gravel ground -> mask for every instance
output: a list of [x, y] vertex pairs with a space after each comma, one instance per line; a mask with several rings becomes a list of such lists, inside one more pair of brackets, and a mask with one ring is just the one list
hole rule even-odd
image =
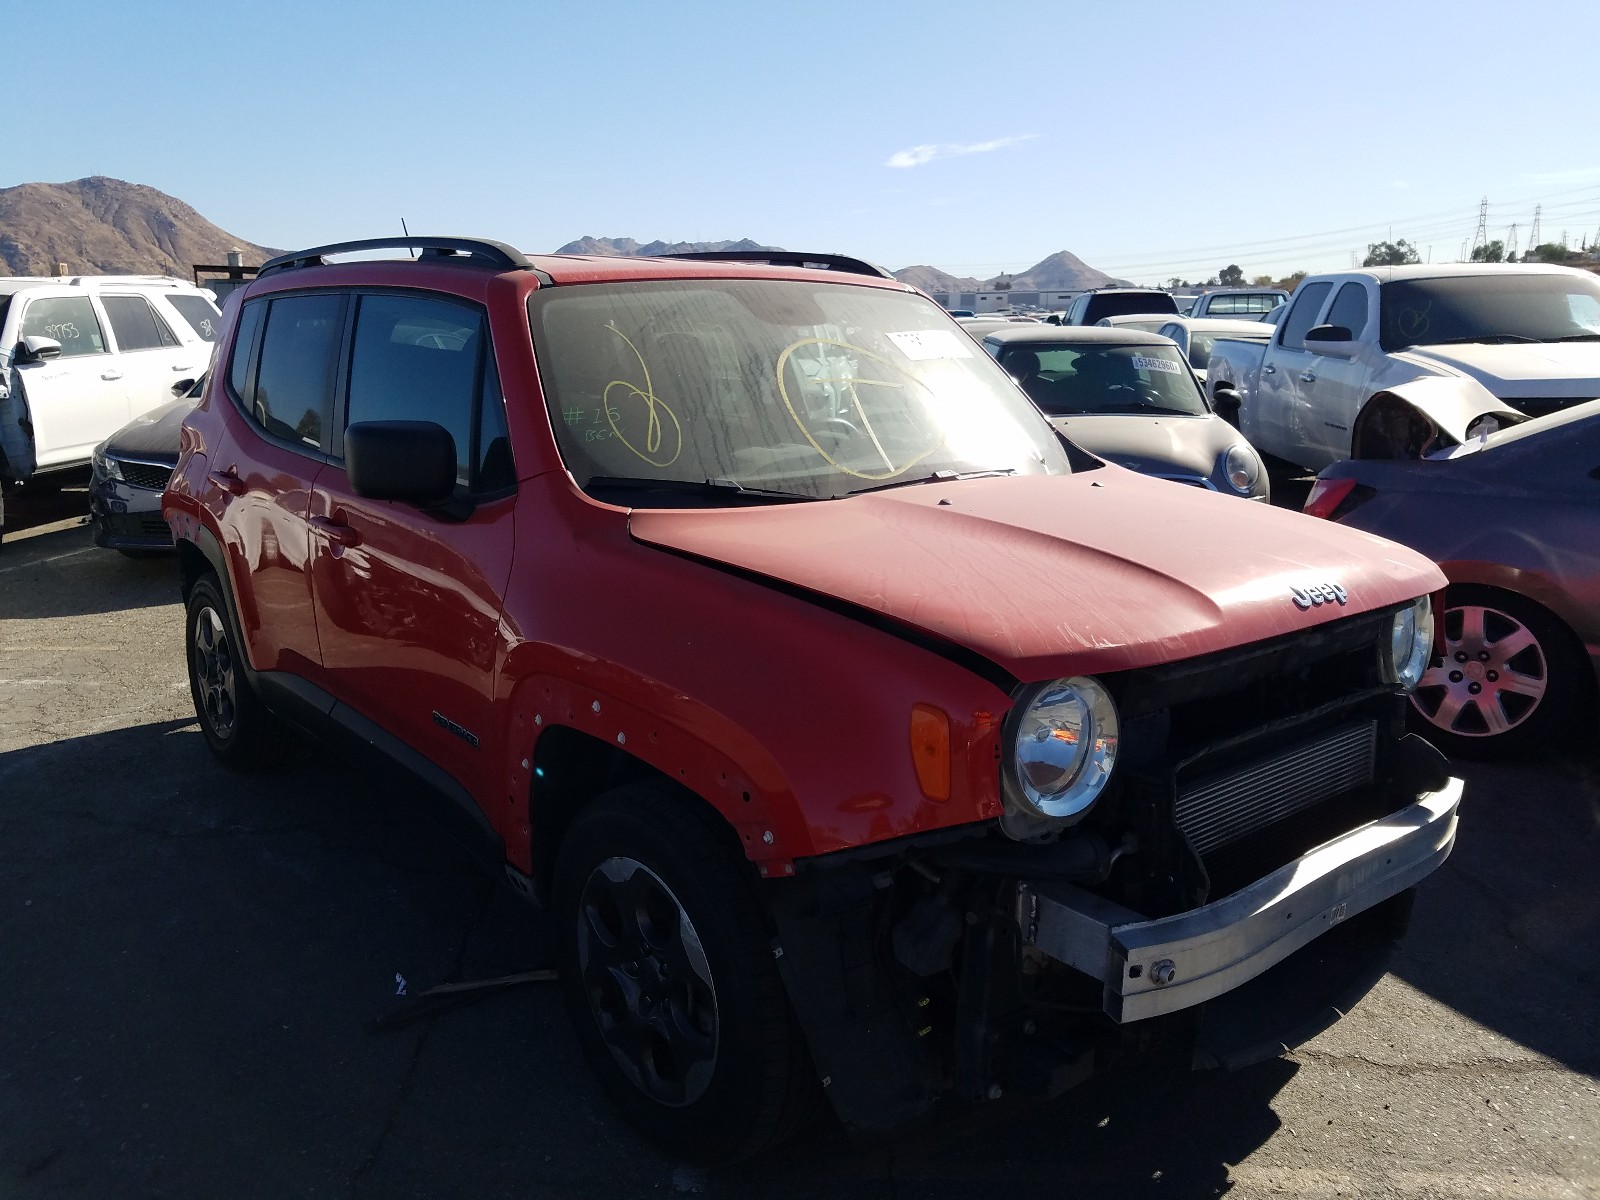
[[1345, 1020], [1291, 1057], [1232, 1075], [1134, 1073], [1099, 1078], [1050, 1105], [997, 1104], [885, 1147], [853, 1149], [826, 1123], [756, 1164], [708, 1174], [682, 1170], [644, 1148], [615, 1120], [590, 1081], [549, 986], [524, 987], [384, 1034], [367, 1023], [402, 1004], [395, 991], [527, 969], [547, 962], [544, 919], [506, 896], [435, 824], [435, 804], [406, 783], [307, 748], [276, 775], [242, 779], [215, 766], [191, 720], [172, 563], [130, 560], [94, 548], [75, 518], [82, 492], [15, 503], [0, 560], [0, 843], [9, 852], [0, 885], [0, 1196], [624, 1197], [693, 1192], [724, 1196], [935, 1197], [1013, 1196], [1600, 1197], [1600, 760], [1592, 730], [1580, 751], [1513, 766], [1470, 766], [1458, 851], [1421, 892], [1407, 945], [1394, 970]]

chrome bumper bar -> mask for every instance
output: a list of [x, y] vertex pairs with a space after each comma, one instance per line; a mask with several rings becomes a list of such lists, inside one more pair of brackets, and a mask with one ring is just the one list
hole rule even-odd
[[1074, 886], [1052, 883], [1021, 885], [1021, 914], [1032, 945], [1042, 952], [1102, 981], [1104, 1011], [1121, 1024], [1200, 1005], [1256, 977], [1340, 922], [1409, 888], [1439, 867], [1453, 848], [1463, 782], [1453, 778], [1446, 786], [1398, 812], [1329, 841], [1238, 892], [1183, 914], [1152, 920]]

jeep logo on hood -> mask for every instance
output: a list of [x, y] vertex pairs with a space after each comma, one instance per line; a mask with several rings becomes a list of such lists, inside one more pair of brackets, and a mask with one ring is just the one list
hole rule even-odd
[[1342, 606], [1346, 604], [1347, 594], [1344, 588], [1336, 583], [1324, 583], [1301, 587], [1297, 586], [1290, 588], [1295, 605], [1303, 611], [1322, 605], [1336, 603]]

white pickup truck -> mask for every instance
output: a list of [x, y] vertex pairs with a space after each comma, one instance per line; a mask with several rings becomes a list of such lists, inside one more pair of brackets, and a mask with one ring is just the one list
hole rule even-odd
[[1538, 416], [1600, 396], [1600, 277], [1560, 266], [1463, 264], [1377, 268], [1309, 277], [1301, 283], [1269, 343], [1217, 339], [1208, 362], [1208, 390], [1219, 413], [1237, 415], [1237, 425], [1258, 450], [1316, 471], [1349, 457], [1362, 438], [1364, 420], [1376, 420], [1383, 406], [1368, 406], [1374, 396], [1396, 394], [1433, 421], [1440, 442], [1461, 441], [1474, 416], [1454, 406], [1447, 416], [1425, 411], [1430, 389], [1406, 388], [1417, 381], [1440, 377], [1471, 380], [1485, 388], [1481, 415]]

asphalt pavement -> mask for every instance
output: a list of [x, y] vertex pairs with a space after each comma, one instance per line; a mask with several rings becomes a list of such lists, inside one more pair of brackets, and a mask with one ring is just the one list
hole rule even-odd
[[434, 984], [521, 972], [549, 962], [545, 917], [512, 898], [441, 830], [437, 802], [407, 782], [308, 746], [271, 776], [238, 777], [213, 762], [191, 718], [173, 564], [97, 551], [77, 519], [82, 491], [13, 502], [0, 561], [0, 1064], [0, 1197], [630, 1197], [693, 1193], [731, 1197], [1548, 1197], [1600, 1197], [1600, 741], [1593, 730], [1570, 752], [1509, 766], [1462, 765], [1468, 784], [1457, 852], [1421, 890], [1409, 938], [1394, 970], [1343, 1021], [1292, 1056], [1235, 1074], [1139, 1071], [1098, 1078], [1052, 1104], [996, 1102], [884, 1146], [852, 1147], [826, 1120], [777, 1153], [731, 1170], [691, 1172], [645, 1148], [609, 1111], [580, 1058], [551, 985], [529, 984], [381, 1033], [370, 1025]]

